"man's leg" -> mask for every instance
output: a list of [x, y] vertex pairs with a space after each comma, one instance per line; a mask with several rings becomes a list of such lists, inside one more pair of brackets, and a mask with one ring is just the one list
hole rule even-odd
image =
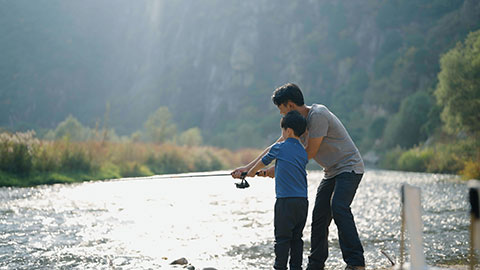
[[359, 184], [363, 175], [353, 173], [343, 173], [335, 177], [337, 179], [331, 204], [333, 218], [337, 226], [341, 251], [342, 251], [343, 258], [347, 265], [356, 266], [365, 266], [365, 260], [363, 254], [364, 250], [360, 241], [350, 206], [352, 202]]
[[280, 198], [276, 200], [274, 211], [274, 225], [275, 243], [274, 248], [275, 256], [274, 269], [279, 269], [286, 270], [290, 249], [290, 244], [292, 237], [292, 230], [293, 226], [290, 221], [288, 207], [288, 200]]
[[303, 245], [304, 243], [302, 239], [303, 234], [303, 230], [305, 226], [308, 213], [308, 200], [305, 198], [294, 198], [293, 201], [291, 212], [295, 214], [295, 218], [296, 224], [292, 232], [292, 238], [290, 246], [290, 270], [301, 270], [303, 261]]
[[314, 270], [323, 269], [326, 260], [328, 256], [328, 228], [332, 218], [330, 201], [335, 185], [335, 177], [330, 179], [323, 179], [318, 187], [313, 212], [311, 234], [311, 252], [309, 257], [308, 270]]

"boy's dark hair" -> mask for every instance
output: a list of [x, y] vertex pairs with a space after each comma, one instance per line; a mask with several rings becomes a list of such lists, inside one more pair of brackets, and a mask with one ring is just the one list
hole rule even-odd
[[281, 119], [281, 128], [285, 129], [290, 128], [294, 131], [295, 136], [299, 137], [300, 136], [305, 132], [307, 125], [306, 119], [297, 111], [293, 110], [289, 112]]
[[292, 83], [288, 83], [279, 87], [273, 92], [272, 99], [273, 103], [277, 106], [281, 105], [281, 104], [285, 105], [289, 102], [287, 101], [291, 101], [294, 103], [298, 106], [300, 106], [304, 105], [304, 100], [303, 95], [300, 89], [296, 84]]

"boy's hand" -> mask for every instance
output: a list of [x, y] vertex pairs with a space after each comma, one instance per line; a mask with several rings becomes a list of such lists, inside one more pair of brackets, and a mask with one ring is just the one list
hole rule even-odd
[[239, 167], [237, 168], [233, 171], [231, 173], [232, 177], [235, 178], [240, 179], [243, 172], [247, 172], [248, 170], [248, 168], [244, 167]]

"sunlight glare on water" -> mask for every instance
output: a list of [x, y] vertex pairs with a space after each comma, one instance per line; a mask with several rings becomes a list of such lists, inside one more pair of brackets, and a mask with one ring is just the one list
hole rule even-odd
[[[198, 269], [213, 267], [220, 269], [271, 269], [273, 262], [273, 229], [274, 183], [272, 179], [257, 178], [249, 180], [251, 187], [242, 191], [234, 187], [234, 180], [229, 177], [204, 177], [176, 179], [127, 179], [119, 181], [105, 181], [66, 185], [43, 186], [32, 188], [0, 188], [0, 269], [171, 269], [170, 262], [183, 256]], [[465, 261], [468, 253], [468, 225], [466, 184], [452, 176], [371, 170], [367, 172], [358, 190], [352, 208], [365, 252], [368, 269], [383, 269], [390, 264], [379, 252], [383, 250], [398, 259], [400, 227], [400, 197], [399, 190], [402, 183], [409, 183], [422, 189], [425, 252], [428, 264], [437, 264], [456, 260]], [[309, 174], [309, 215], [304, 234], [305, 245], [304, 260], [306, 265], [309, 246], [311, 211], [313, 207], [316, 189], [323, 174], [312, 170]], [[336, 227], [332, 221], [329, 238], [330, 253], [326, 269], [338, 269], [345, 266], [341, 258]]]

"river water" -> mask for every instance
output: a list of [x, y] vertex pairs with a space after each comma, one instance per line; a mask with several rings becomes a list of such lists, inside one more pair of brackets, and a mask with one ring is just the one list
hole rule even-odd
[[[242, 191], [234, 187], [234, 180], [229, 177], [213, 177], [170, 179], [157, 179], [147, 178], [51, 185], [31, 188], [0, 188], [0, 269], [183, 269], [169, 266], [170, 261], [184, 257], [198, 269], [213, 267], [219, 269], [272, 269], [273, 257], [273, 226], [274, 184], [272, 179], [257, 178], [249, 180], [251, 187]], [[367, 170], [358, 190], [352, 208], [363, 245], [368, 269], [383, 269], [389, 266], [388, 260], [381, 254], [381, 249], [398, 261], [401, 219], [400, 214], [400, 187], [402, 182], [421, 187], [424, 225], [424, 248], [428, 264], [433, 265], [454, 262], [466, 263], [468, 253], [469, 225], [466, 183], [451, 175], [443, 175], [371, 170]], [[311, 214], [317, 187], [324, 174], [317, 171], [308, 171], [310, 212], [304, 233], [305, 247], [304, 260], [306, 264], [309, 246]], [[329, 239], [330, 253], [326, 269], [343, 269], [344, 265], [339, 247], [336, 227], [332, 221]]]

